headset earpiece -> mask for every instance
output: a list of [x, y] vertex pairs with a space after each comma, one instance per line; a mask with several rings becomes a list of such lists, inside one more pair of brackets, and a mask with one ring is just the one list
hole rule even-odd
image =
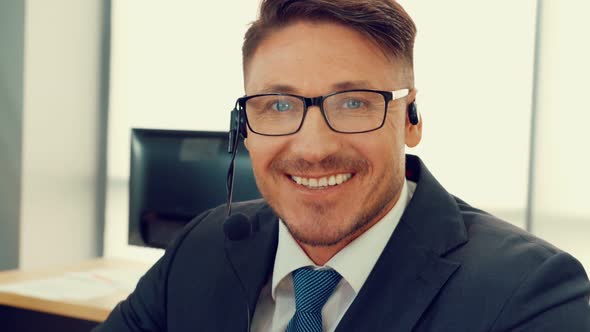
[[228, 153], [233, 153], [236, 147], [236, 137], [238, 134], [238, 120], [239, 122], [238, 114], [238, 110], [235, 108], [231, 111], [230, 116], [230, 127], [228, 133]]
[[240, 135], [244, 138], [248, 137], [247, 136], [247, 130], [246, 126], [247, 126], [246, 122], [245, 113], [243, 109], [241, 107], [239, 111], [238, 111], [240, 116], [239, 117], [238, 131]]
[[417, 103], [413, 102], [408, 105], [408, 116], [410, 124], [415, 125], [416, 125], [420, 122], [416, 104]]
[[245, 138], [247, 137], [246, 122], [243, 109], [241, 107], [238, 101], [230, 114], [230, 129], [228, 135], [229, 139], [228, 148], [228, 153], [233, 153], [239, 141], [239, 136]]

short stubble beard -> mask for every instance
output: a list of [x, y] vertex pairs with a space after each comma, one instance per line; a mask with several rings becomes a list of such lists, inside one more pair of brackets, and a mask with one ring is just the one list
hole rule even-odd
[[[376, 218], [382, 217], [389, 211], [384, 211], [393, 206], [392, 202], [398, 197], [403, 185], [403, 176], [399, 176], [405, 166], [405, 160], [394, 162], [389, 174], [383, 177], [389, 179], [382, 191], [370, 193], [359, 205], [360, 210], [354, 215], [349, 217], [349, 221], [330, 227], [330, 212], [334, 208], [322, 204], [304, 202], [304, 208], [309, 209], [317, 227], [312, 233], [295, 223], [291, 222], [282, 210], [280, 204], [262, 190], [263, 195], [271, 207], [284, 223], [295, 240], [299, 243], [314, 247], [331, 247], [346, 241], [350, 242], [352, 236], [377, 221]], [[345, 160], [338, 158], [331, 158], [327, 163], [332, 167], [322, 167], [326, 169], [346, 169], [352, 165], [357, 172], [356, 176], [368, 173], [369, 166], [367, 160]], [[307, 162], [299, 160], [295, 161], [284, 160], [272, 163], [271, 168], [279, 174], [286, 169], [291, 171], [295, 168], [300, 172]], [[317, 233], [322, 234], [320, 238]]]

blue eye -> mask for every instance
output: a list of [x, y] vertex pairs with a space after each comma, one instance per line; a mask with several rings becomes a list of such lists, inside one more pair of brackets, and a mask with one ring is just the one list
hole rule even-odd
[[352, 109], [357, 109], [363, 107], [364, 103], [362, 101], [355, 99], [350, 99], [346, 101], [345, 100], [344, 106], [345, 108]]
[[292, 109], [292, 105], [290, 103], [286, 102], [274, 102], [272, 106], [275, 111], [282, 112], [288, 111]]

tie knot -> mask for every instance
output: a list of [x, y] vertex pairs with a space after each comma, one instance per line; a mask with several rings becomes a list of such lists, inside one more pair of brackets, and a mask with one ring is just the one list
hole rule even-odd
[[333, 270], [315, 270], [308, 268], [301, 268], [293, 272], [293, 279], [295, 294], [296, 310], [303, 312], [321, 312], [322, 308], [334, 290], [341, 278], [340, 274]]

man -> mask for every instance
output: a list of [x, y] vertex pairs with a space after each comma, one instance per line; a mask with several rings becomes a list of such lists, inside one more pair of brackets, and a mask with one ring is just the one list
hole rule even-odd
[[237, 102], [256, 180], [264, 200], [234, 204], [233, 211], [244, 215], [254, 230], [231, 240], [224, 235], [225, 207], [220, 207], [197, 217], [143, 278], [129, 298], [117, 306], [99, 331], [247, 331], [407, 331], [590, 331], [589, 281], [580, 263], [571, 256], [521, 230], [471, 206], [446, 192], [416, 156], [405, 156], [404, 146], [416, 146], [421, 140], [422, 123], [416, 111], [413, 66], [414, 23], [400, 5], [390, 0], [267, 0], [262, 3], [260, 17], [247, 32], [243, 48], [245, 97]]

